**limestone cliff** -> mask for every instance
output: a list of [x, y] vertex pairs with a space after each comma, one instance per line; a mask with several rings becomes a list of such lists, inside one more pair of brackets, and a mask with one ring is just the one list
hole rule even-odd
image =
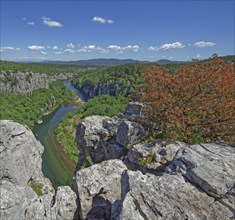
[[78, 83], [75, 85], [87, 98], [87, 99], [104, 94], [108, 94], [114, 96], [116, 96], [120, 94], [127, 95], [131, 94], [130, 93], [133, 89], [130, 84], [130, 82], [126, 82], [125, 86], [123, 82], [115, 81], [105, 82], [101, 82], [95, 83], [94, 82], [87, 80], [86, 81]]
[[60, 73], [52, 75], [45, 74], [41, 73], [34, 73], [30, 72], [22, 73], [23, 72], [9, 73], [1, 72], [0, 75], [0, 84], [1, 92], [12, 92], [18, 94], [29, 94], [33, 92], [34, 90], [42, 88], [48, 88], [49, 84], [52, 82], [59, 80], [65, 80], [72, 77], [72, 74], [68, 73]]
[[41, 158], [44, 148], [35, 138], [32, 132], [27, 127], [11, 121], [3, 120], [0, 123], [0, 201], [0, 219], [10, 219], [14, 220], [23, 219], [35, 219], [46, 220], [59, 219], [63, 220], [76, 218], [77, 202], [76, 194], [67, 186], [58, 187], [56, 194], [49, 180], [45, 178], [41, 170], [42, 162]]

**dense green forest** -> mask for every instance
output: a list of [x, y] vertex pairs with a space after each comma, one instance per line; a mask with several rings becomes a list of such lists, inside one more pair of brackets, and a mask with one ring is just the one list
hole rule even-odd
[[36, 90], [30, 95], [18, 95], [10, 93], [0, 93], [1, 96], [0, 119], [6, 119], [13, 120], [20, 123], [28, 125], [31, 129], [34, 125], [34, 122], [42, 118], [43, 114], [51, 111], [56, 108], [61, 104], [63, 100], [67, 99], [71, 99], [74, 95], [72, 91], [68, 89], [66, 89], [62, 82], [58, 81], [51, 84], [48, 89], [40, 89]]
[[96, 67], [85, 66], [73, 65], [53, 64], [37, 63], [20, 63], [16, 62], [4, 61], [0, 60], [1, 72], [19, 72], [17, 71], [24, 72], [43, 73], [50, 75], [53, 75], [59, 73], [70, 73], [79, 74], [88, 71], [88, 72], [94, 70], [98, 68]]

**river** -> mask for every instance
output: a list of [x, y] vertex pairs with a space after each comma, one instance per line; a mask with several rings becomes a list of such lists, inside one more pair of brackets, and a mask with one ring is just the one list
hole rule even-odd
[[[42, 164], [42, 169], [45, 176], [49, 178], [55, 188], [61, 185], [71, 185], [72, 178], [75, 170], [75, 165], [68, 157], [65, 153], [62, 148], [57, 141], [54, 133], [56, 128], [60, 122], [68, 113], [72, 113], [78, 111], [79, 107], [72, 103], [66, 105], [66, 106], [62, 104], [58, 109], [50, 114], [43, 117], [43, 123], [34, 125], [33, 132], [36, 137], [41, 143], [44, 147], [44, 152], [42, 156], [43, 161]], [[64, 84], [66, 87], [70, 89], [83, 100], [87, 100], [83, 96], [69, 81], [65, 81]]]

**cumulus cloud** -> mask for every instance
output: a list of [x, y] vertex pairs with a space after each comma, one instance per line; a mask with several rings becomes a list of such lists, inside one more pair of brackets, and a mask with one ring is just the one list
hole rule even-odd
[[44, 24], [50, 27], [63, 27], [63, 24], [57, 21], [54, 21], [50, 18], [46, 17], [42, 17], [43, 23]]
[[56, 55], [61, 54], [63, 53], [60, 51], [58, 51], [53, 53]]
[[84, 46], [77, 51], [80, 52], [92, 52], [97, 51], [101, 53], [106, 53], [107, 52], [106, 49], [102, 48], [103, 47], [98, 47], [94, 45], [88, 45]]
[[159, 47], [155, 46], [157, 47], [149, 46], [148, 50], [151, 51], [158, 51], [163, 50], [178, 49], [183, 48], [186, 46], [184, 45], [180, 42], [176, 42], [172, 43], [168, 43], [163, 45]]
[[139, 48], [139, 46], [137, 45], [129, 45], [123, 48], [125, 50], [130, 50], [134, 52], [138, 52]]
[[0, 47], [0, 52], [14, 51], [19, 51], [20, 49], [21, 48], [16, 48], [11, 46], [7, 46], [5, 47]]
[[63, 51], [66, 53], [71, 53], [69, 54], [74, 53], [76, 52], [76, 51], [70, 48], [66, 49]]
[[44, 55], [48, 54], [44, 51], [40, 51], [40, 54]]
[[199, 41], [201, 42], [197, 42], [193, 44], [195, 47], [203, 48], [206, 47], [210, 47], [215, 46], [215, 43], [213, 42], [209, 42]]
[[35, 25], [35, 22], [31, 21], [28, 21], [27, 24], [32, 26]]
[[75, 45], [71, 43], [67, 44], [67, 47], [71, 49], [74, 49], [75, 47]]
[[45, 50], [45, 47], [44, 46], [32, 45], [27, 47], [29, 48], [27, 49], [31, 50], [40, 51], [41, 50]]
[[96, 23], [105, 24], [105, 23], [110, 24], [114, 23], [114, 21], [110, 19], [105, 19], [101, 17], [98, 16], [94, 16], [92, 20], [93, 21]]
[[164, 50], [175, 49], [183, 48], [186, 46], [184, 45], [180, 42], [173, 42], [175, 43], [165, 44], [160, 47], [160, 50]]
[[112, 50], [113, 50], [119, 54], [121, 54], [126, 50], [128, 50], [134, 52], [138, 52], [139, 48], [139, 46], [137, 45], [128, 45], [124, 47], [123, 47], [116, 45], [109, 45], [107, 48], [107, 49]]
[[58, 46], [55, 45], [51, 48], [54, 50], [58, 50], [59, 49]]

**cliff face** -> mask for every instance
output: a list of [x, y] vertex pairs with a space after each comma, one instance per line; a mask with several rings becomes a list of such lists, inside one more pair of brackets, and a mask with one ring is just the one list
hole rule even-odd
[[82, 83], [77, 83], [76, 86], [87, 98], [87, 99], [104, 94], [108, 94], [114, 96], [116, 96], [120, 94], [127, 95], [133, 90], [130, 84], [130, 82], [126, 82], [125, 86], [122, 82], [117, 81], [113, 82], [102, 82], [94, 83], [90, 81], [86, 81], [81, 84]]
[[26, 72], [26, 73], [19, 72], [15, 73], [2, 73], [4, 72], [0, 73], [0, 84], [1, 92], [12, 92], [18, 94], [29, 94], [33, 92], [34, 90], [42, 88], [48, 88], [49, 84], [57, 80], [65, 80], [72, 77], [72, 74], [68, 73], [62, 73], [50, 76], [46, 74]]
[[77, 201], [76, 203], [77, 196], [68, 186], [58, 187], [56, 194], [49, 180], [45, 178], [41, 170], [42, 162], [41, 158], [44, 148], [35, 138], [32, 132], [27, 128], [17, 123], [3, 119], [0, 123], [0, 193], [1, 197], [0, 202], [0, 219], [39, 219], [46, 220], [59, 219], [63, 220], [66, 219], [70, 220], [76, 217]]
[[[27, 128], [11, 121], [0, 121], [0, 189], [1, 193], [0, 208], [0, 219], [74, 219], [133, 219], [137, 220], [156, 219], [229, 219], [235, 215], [235, 166], [234, 161], [235, 149], [234, 145], [225, 142], [217, 143], [188, 145], [184, 143], [168, 139], [158, 140], [148, 143], [143, 142], [146, 136], [145, 129], [133, 120], [141, 113], [143, 106], [137, 103], [132, 103], [127, 106], [125, 114], [121, 114], [113, 118], [97, 116], [88, 117], [77, 125], [76, 138], [79, 152], [79, 159], [73, 182], [73, 191], [68, 187], [59, 187], [55, 195], [49, 180], [44, 177], [41, 171], [41, 156], [43, 148]], [[36, 194], [35, 183], [41, 186], [40, 195]]]

